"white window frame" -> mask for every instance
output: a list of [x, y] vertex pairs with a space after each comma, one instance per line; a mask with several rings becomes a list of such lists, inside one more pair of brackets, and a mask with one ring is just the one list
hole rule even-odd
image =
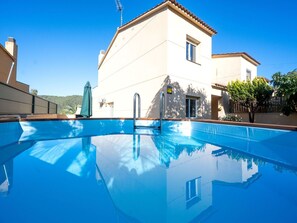
[[192, 37], [188, 35], [186, 37], [186, 59], [191, 62], [196, 63], [197, 63], [197, 50], [198, 46], [200, 43], [199, 41]]
[[196, 45], [195, 45], [192, 43], [187, 41], [186, 44], [186, 59], [189, 61], [196, 63]]
[[[185, 104], [186, 110], [186, 117], [189, 118], [197, 118], [198, 108], [197, 109], [198, 105], [198, 102], [199, 98], [197, 97], [186, 96], [186, 106]], [[195, 115], [194, 116], [190, 115], [192, 114], [191, 109], [192, 111], [191, 101], [195, 101], [194, 110], [195, 110], [194, 113]]]
[[251, 81], [252, 73], [253, 72], [249, 69], [246, 69], [246, 81]]
[[186, 205], [187, 209], [188, 209], [201, 200], [201, 176], [200, 176], [196, 178], [188, 181], [186, 183]]
[[249, 170], [253, 169], [253, 163], [252, 159], [247, 159], [247, 170]]

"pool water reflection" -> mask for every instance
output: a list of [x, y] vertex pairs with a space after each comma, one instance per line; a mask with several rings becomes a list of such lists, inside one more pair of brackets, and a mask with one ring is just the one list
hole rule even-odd
[[269, 162], [269, 160], [243, 153], [190, 137], [171, 134], [167, 135], [114, 134], [79, 138], [33, 141], [11, 144], [0, 150], [0, 204], [0, 222], [157, 222], [223, 222], [259, 222], [295, 222], [297, 218], [297, 173], [295, 167], [285, 166]]

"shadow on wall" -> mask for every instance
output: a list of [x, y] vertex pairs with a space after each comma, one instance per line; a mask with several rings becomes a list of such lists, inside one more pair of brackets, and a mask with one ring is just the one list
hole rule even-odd
[[197, 117], [200, 118], [210, 118], [211, 116], [211, 107], [210, 103], [207, 99], [207, 97], [206, 93], [204, 89], [200, 89], [194, 88], [191, 84], [189, 85], [188, 86], [187, 90], [185, 93], [188, 97], [199, 98], [199, 99], [197, 102]]
[[[204, 89], [199, 89], [195, 88], [190, 84], [185, 91], [181, 86], [180, 86], [178, 82], [172, 82], [168, 75], [163, 82], [161, 87], [154, 97], [149, 108], [147, 112], [146, 117], [151, 118], [160, 118], [160, 93], [163, 91], [165, 94], [165, 118], [186, 118], [186, 98], [188, 97], [197, 99], [197, 107], [196, 114], [197, 118], [210, 118], [211, 108], [210, 104], [207, 100], [206, 93]], [[167, 94], [166, 91], [169, 84], [172, 88], [172, 94]]]
[[221, 99], [222, 106], [224, 110], [223, 115], [225, 115], [229, 113], [230, 113], [230, 109], [229, 105], [230, 97], [226, 91], [222, 91], [222, 101]]

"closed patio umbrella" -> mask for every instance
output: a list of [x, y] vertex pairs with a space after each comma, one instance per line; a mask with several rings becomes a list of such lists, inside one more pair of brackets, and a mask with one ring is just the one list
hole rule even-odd
[[92, 116], [92, 95], [91, 86], [89, 82], [89, 81], [85, 84], [83, 96], [81, 110], [80, 115], [82, 115], [83, 117], [90, 118], [88, 117]]

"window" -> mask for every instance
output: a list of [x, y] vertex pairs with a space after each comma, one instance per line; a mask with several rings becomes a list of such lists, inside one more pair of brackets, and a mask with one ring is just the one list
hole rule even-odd
[[201, 177], [197, 177], [199, 178], [196, 178], [186, 182], [186, 208], [188, 209], [201, 200]]
[[247, 69], [246, 70], [246, 81], [250, 81], [251, 79], [251, 70]]
[[199, 41], [192, 37], [188, 35], [186, 37], [186, 58], [187, 60], [192, 62], [197, 63], [197, 47], [200, 43]]
[[192, 62], [196, 62], [196, 46], [193, 44], [189, 42], [186, 42], [186, 59]]
[[247, 170], [253, 169], [253, 164], [252, 159], [248, 159], [247, 162]]
[[186, 117], [189, 118], [196, 118], [197, 116], [197, 103], [198, 105], [197, 101], [199, 100], [199, 98], [191, 97], [186, 97]]

